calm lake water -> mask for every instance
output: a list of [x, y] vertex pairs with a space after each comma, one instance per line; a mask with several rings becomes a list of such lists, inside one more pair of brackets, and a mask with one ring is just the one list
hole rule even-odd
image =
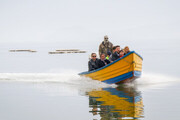
[[[168, 41], [163, 41], [162, 43], [154, 41], [149, 42], [145, 41], [140, 43], [134, 42], [129, 45], [131, 50], [135, 50], [144, 58], [143, 65], [143, 73], [141, 78], [137, 79], [134, 83], [121, 85], [119, 86], [106, 84], [86, 78], [82, 78], [77, 75], [79, 72], [86, 71], [88, 58], [90, 53], [98, 51], [97, 46], [93, 47], [89, 47], [92, 45], [79, 45], [81, 46], [69, 45], [66, 46], [54, 44], [48, 44], [39, 46], [35, 44], [17, 44], [13, 45], [5, 44], [1, 46], [0, 51], [1, 57], [0, 82], [0, 119], [3, 120], [80, 120], [106, 120], [129, 119], [133, 120], [137, 119], [142, 120], [179, 120], [180, 116], [179, 112], [180, 112], [180, 81], [179, 66], [180, 68], [179, 42], [170, 40]], [[77, 48], [88, 51], [87, 53], [75, 54], [60, 54], [52, 55], [48, 54], [49, 51], [53, 51], [56, 49], [62, 49], [64, 48]], [[39, 51], [36, 53], [21, 52], [17, 53], [9, 52], [10, 49], [33, 49]]]

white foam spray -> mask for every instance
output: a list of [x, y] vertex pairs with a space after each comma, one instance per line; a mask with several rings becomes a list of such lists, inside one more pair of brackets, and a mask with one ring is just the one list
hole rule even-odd
[[108, 87], [116, 87], [116, 85], [111, 85], [95, 80], [93, 80], [89, 78], [79, 76], [76, 72], [74, 72], [70, 71], [72, 72], [56, 73], [0, 73], [0, 81], [4, 81], [15, 82], [13, 81], [19, 82], [23, 82], [40, 83], [55, 83], [67, 85], [83, 89], [96, 89]]
[[129, 86], [138, 86], [136, 87], [140, 90], [157, 89], [161, 89], [170, 85], [174, 84], [178, 82], [180, 82], [180, 78], [175, 77], [161, 74], [153, 73], [143, 73], [141, 77], [141, 78], [136, 79], [133, 83], [127, 84]]
[[[0, 81], [15, 81], [24, 82], [43, 83], [58, 83], [75, 87], [84, 91], [89, 91], [93, 89], [96, 89], [108, 87], [116, 87], [116, 85], [110, 85], [99, 81], [93, 80], [89, 78], [81, 77], [77, 74], [79, 72], [73, 71], [65, 71], [67, 72], [55, 73], [0, 73]], [[169, 85], [173, 84], [180, 81], [180, 79], [175, 77], [168, 76], [160, 74], [147, 73], [143, 73], [142, 77], [136, 80], [132, 83], [126, 85], [129, 86], [136, 86], [141, 90], [157, 88], [162, 88]]]

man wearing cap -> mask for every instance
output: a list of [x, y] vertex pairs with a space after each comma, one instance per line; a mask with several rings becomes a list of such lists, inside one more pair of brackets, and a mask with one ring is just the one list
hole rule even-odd
[[108, 35], [104, 36], [104, 40], [99, 46], [99, 57], [103, 52], [105, 55], [106, 57], [109, 51], [110, 52], [112, 53], [112, 49], [113, 45], [108, 39], [108, 36], [106, 36]]

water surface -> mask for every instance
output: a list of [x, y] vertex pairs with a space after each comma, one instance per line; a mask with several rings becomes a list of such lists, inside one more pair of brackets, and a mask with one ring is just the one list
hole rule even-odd
[[[73, 54], [51, 55], [47, 53], [58, 48], [56, 45], [38, 47], [33, 45], [31, 48], [39, 51], [36, 53], [10, 53], [8, 49], [20, 49], [21, 45], [12, 46], [6, 45], [5, 47], [1, 47], [0, 89], [0, 119], [5, 120], [41, 120], [55, 120], [64, 119], [69, 120], [73, 119], [84, 120], [114, 120], [118, 119], [161, 120], [159, 119], [167, 120], [171, 119], [178, 120], [180, 116], [179, 114], [180, 104], [179, 102], [180, 98], [179, 93], [180, 89], [179, 68], [178, 69], [180, 56], [176, 54], [180, 49], [175, 46], [176, 50], [171, 52], [163, 47], [160, 48], [155, 46], [152, 50], [150, 47], [139, 47], [137, 42], [136, 52], [140, 54], [144, 58], [143, 65], [143, 73], [141, 78], [137, 79], [134, 83], [121, 85], [122, 86], [110, 85], [78, 76], [78, 73], [87, 70], [87, 63], [89, 55], [92, 51], [97, 51], [96, 47], [93, 48], [89, 47], [80, 48], [83, 50], [87, 50], [88, 52], [84, 54]], [[170, 53], [171, 57], [167, 57]]]

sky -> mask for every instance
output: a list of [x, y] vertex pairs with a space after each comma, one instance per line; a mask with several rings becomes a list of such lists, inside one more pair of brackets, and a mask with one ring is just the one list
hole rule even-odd
[[129, 43], [133, 42], [154, 41], [169, 41], [173, 40], [175, 44], [180, 43], [180, 13], [179, 15], [180, 9], [180, 0], [15, 0], [0, 0], [0, 43], [32, 43], [30, 42], [39, 43], [73, 43], [82, 44], [93, 43], [91, 44], [97, 43], [99, 44], [103, 39], [103, 35], [108, 35], [110, 41], [116, 44], [120, 42]]

